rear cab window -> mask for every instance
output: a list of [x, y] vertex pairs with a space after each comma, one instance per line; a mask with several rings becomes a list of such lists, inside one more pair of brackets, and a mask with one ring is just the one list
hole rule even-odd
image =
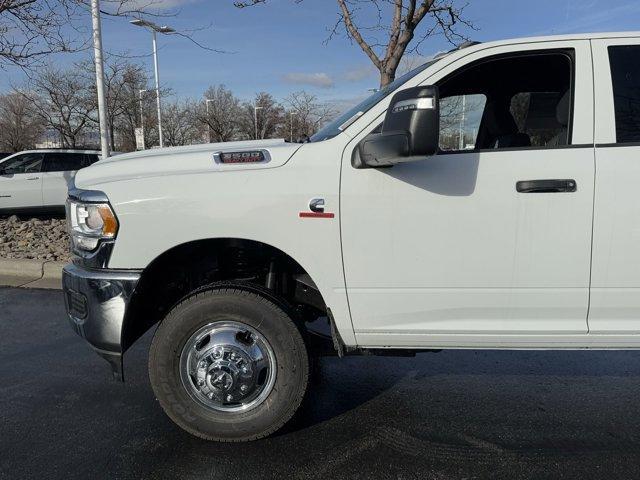
[[640, 45], [622, 45], [618, 46], [609, 46], [608, 50], [612, 81], [615, 117], [616, 143], [620, 144], [631, 143], [640, 143]]
[[47, 153], [46, 152], [43, 171], [48, 172], [73, 171], [78, 170], [86, 166], [85, 154], [80, 153], [55, 152], [51, 153]]

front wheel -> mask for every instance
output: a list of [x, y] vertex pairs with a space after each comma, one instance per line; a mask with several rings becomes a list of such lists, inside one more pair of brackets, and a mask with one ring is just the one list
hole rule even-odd
[[246, 441], [261, 438], [274, 432], [286, 423], [299, 407], [307, 388], [309, 373], [309, 359], [301, 334], [286, 311], [265, 293], [230, 287], [220, 286], [195, 293], [174, 307], [157, 329], [151, 345], [149, 361], [149, 371], [152, 388], [166, 414], [182, 428], [192, 434], [208, 440], [225, 441]]

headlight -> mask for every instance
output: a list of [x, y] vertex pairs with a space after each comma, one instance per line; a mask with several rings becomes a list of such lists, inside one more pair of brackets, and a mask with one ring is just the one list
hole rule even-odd
[[115, 238], [118, 228], [118, 222], [109, 204], [103, 203], [84, 203], [69, 199], [67, 202], [67, 218], [73, 246], [74, 249], [86, 251], [91, 251], [95, 249], [101, 239], [110, 239]]

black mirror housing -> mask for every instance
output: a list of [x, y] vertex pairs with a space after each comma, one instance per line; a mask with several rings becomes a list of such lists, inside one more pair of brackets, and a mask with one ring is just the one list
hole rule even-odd
[[437, 86], [419, 86], [400, 91], [393, 96], [385, 117], [380, 133], [370, 134], [361, 141], [358, 147], [358, 157], [351, 161], [356, 168], [392, 166], [399, 163], [423, 159], [427, 156], [436, 154], [439, 149], [439, 91]]
[[428, 156], [437, 153], [439, 144], [439, 91], [437, 86], [420, 86], [400, 91], [393, 96], [382, 127], [382, 132], [389, 131], [406, 131], [410, 134], [409, 156]]
[[361, 165], [356, 166], [382, 167], [389, 166], [397, 163], [398, 157], [406, 157], [409, 153], [410, 139], [408, 133], [403, 131], [397, 132], [386, 132], [368, 135], [358, 146]]

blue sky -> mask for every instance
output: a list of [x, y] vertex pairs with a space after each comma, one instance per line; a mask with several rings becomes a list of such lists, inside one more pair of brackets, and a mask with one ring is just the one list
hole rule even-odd
[[[182, 30], [197, 27], [211, 27], [193, 34], [196, 40], [211, 47], [229, 52], [222, 54], [202, 50], [186, 39], [173, 36], [159, 36], [160, 69], [162, 84], [173, 89], [179, 98], [201, 98], [207, 86], [224, 83], [243, 99], [248, 99], [256, 92], [264, 90], [281, 99], [293, 91], [304, 89], [327, 101], [347, 101], [366, 95], [367, 89], [377, 87], [377, 77], [368, 60], [356, 44], [350, 44], [343, 34], [325, 44], [329, 27], [335, 23], [337, 8], [334, 0], [304, 0], [300, 3], [290, 0], [272, 0], [266, 5], [243, 9], [234, 8], [232, 0], [161, 0], [167, 8], [178, 8], [176, 16], [157, 21]], [[640, 8], [638, 0], [610, 0], [605, 3], [594, 0], [539, 0], [535, 2], [516, 0], [469, 0], [466, 15], [480, 30], [468, 34], [475, 40], [483, 41], [522, 36], [598, 31], [640, 30]], [[128, 24], [127, 19], [103, 19], [103, 43], [109, 51], [139, 56], [137, 60], [145, 64], [152, 74], [151, 37], [146, 31]], [[421, 53], [427, 55], [451, 48], [443, 39], [435, 36], [423, 45]], [[0, 80], [0, 88], [5, 88], [21, 79], [19, 72], [8, 70]], [[67, 55], [52, 59], [58, 65], [71, 64], [79, 56]]]

